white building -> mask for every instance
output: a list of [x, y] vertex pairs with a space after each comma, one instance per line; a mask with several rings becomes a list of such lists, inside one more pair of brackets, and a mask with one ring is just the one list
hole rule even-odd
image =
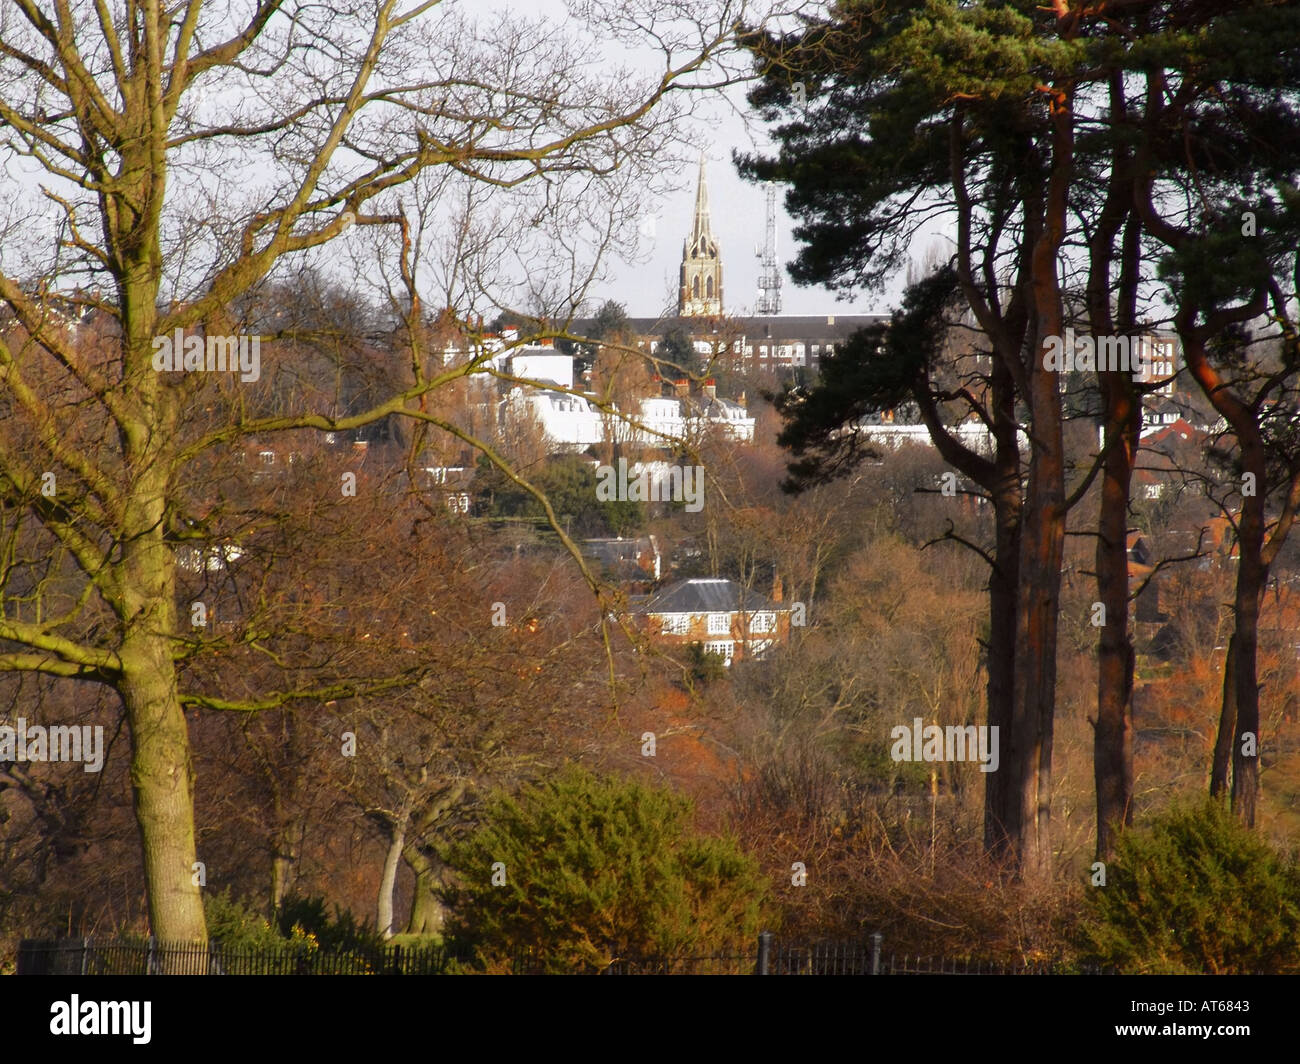
[[574, 359], [549, 347], [529, 347], [517, 349], [511, 356], [509, 362], [509, 372], [512, 376], [550, 382], [566, 389], [572, 389], [574, 378]]
[[[873, 444], [894, 450], [906, 443], [914, 443], [929, 446], [933, 445], [928, 428], [923, 424], [890, 424], [859, 424], [857, 431], [868, 437]], [[960, 424], [948, 427], [948, 432], [964, 446], [987, 456], [993, 455], [994, 441], [988, 429], [981, 421], [967, 421]]]
[[552, 447], [558, 450], [582, 450], [594, 444], [610, 441], [655, 446], [664, 446], [697, 440], [709, 431], [718, 431], [736, 442], [753, 442], [756, 421], [740, 404], [715, 398], [703, 400], [657, 397], [641, 399], [629, 422], [620, 412], [607, 412], [595, 407], [586, 397], [563, 392], [535, 390], [515, 387], [502, 403], [502, 418], [532, 417], [540, 425]]
[[655, 396], [638, 399], [637, 409], [628, 414], [635, 424], [623, 417], [614, 403], [609, 411], [597, 408], [587, 396], [573, 394], [573, 358], [548, 348], [522, 348], [510, 357], [510, 372], [513, 376], [554, 384], [569, 391], [513, 386], [501, 406], [501, 418], [535, 418], [554, 449], [580, 450], [607, 441], [655, 446], [670, 445], [675, 441], [695, 441], [712, 429], [737, 442], [753, 442], [755, 421], [742, 404], [718, 398], [712, 382], [706, 384], [698, 396]]
[[605, 440], [607, 431], [606, 418], [584, 397], [568, 393], [514, 387], [501, 405], [500, 415], [503, 422], [514, 420], [535, 420], [544, 432], [549, 445], [556, 450], [581, 450]]

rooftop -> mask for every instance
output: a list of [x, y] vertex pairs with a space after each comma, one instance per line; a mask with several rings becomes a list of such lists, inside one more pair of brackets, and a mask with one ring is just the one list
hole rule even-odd
[[[711, 318], [666, 316], [628, 319], [629, 325], [637, 335], [660, 337], [670, 329], [680, 327], [692, 335], [702, 337], [713, 333], [742, 335], [752, 340], [842, 340], [856, 330], [887, 319], [888, 315], [866, 314], [832, 314], [828, 315], [789, 315]], [[570, 331], [579, 336], [594, 325], [594, 319], [577, 319], [570, 325]]]
[[780, 609], [781, 605], [751, 591], [746, 591], [737, 583], [729, 579], [709, 578], [690, 578], [670, 585], [637, 605], [634, 611], [646, 614], [675, 614], [722, 613], [740, 611], [747, 612]]

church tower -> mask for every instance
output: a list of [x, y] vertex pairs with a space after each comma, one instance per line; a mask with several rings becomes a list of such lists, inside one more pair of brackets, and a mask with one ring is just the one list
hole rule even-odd
[[722, 312], [722, 269], [718, 249], [711, 232], [704, 160], [701, 156], [693, 225], [690, 237], [684, 242], [679, 300], [679, 315], [683, 317], [706, 316], [720, 316]]

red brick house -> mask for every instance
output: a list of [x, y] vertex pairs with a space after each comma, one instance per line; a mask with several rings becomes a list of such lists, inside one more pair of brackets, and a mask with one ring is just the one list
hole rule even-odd
[[720, 654], [728, 665], [745, 657], [760, 658], [774, 645], [789, 638], [792, 610], [781, 599], [779, 581], [771, 599], [744, 589], [731, 579], [696, 578], [676, 582], [636, 605], [632, 611], [642, 628], [654, 642], [668, 646], [686, 647], [699, 642], [706, 652]]

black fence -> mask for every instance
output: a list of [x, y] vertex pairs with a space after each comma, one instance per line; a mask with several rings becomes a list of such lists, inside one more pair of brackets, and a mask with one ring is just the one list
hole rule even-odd
[[226, 948], [219, 944], [166, 944], [152, 939], [132, 941], [80, 938], [53, 940], [25, 940], [19, 944], [17, 975], [140, 975], [163, 974], [266, 975], [362, 975], [377, 974], [430, 975], [446, 973], [454, 961], [453, 953], [441, 947], [406, 947], [399, 945], [360, 951], [331, 952], [290, 945], [282, 948]]
[[770, 932], [759, 935], [754, 951], [681, 958], [617, 958], [599, 973], [605, 975], [653, 975], [676, 974], [720, 975], [856, 975], [881, 974], [880, 935], [874, 935], [866, 942], [835, 941], [807, 944], [792, 944], [779, 941]]
[[[161, 974], [265, 975], [434, 975], [476, 970], [470, 959], [442, 947], [414, 947], [397, 945], [360, 951], [330, 952], [293, 946], [278, 948], [227, 948], [215, 942], [205, 945], [81, 938], [53, 940], [24, 940], [19, 947], [17, 973], [21, 975], [138, 975]], [[751, 951], [684, 957], [620, 957], [600, 967], [581, 968], [531, 951], [517, 954], [509, 966], [515, 974], [692, 975], [1011, 975], [1112, 974], [1105, 969], [1052, 962], [1011, 964], [974, 958], [900, 956], [882, 953], [882, 936], [874, 933], [864, 941], [836, 941], [798, 944], [779, 941], [770, 932], [763, 932]]]
[[[689, 974], [732, 975], [756, 974], [765, 975], [1016, 975], [1117, 974], [1111, 970], [1056, 961], [1043, 961], [1015, 964], [972, 957], [928, 957], [882, 953], [882, 935], [873, 934], [865, 941], [833, 941], [809, 944], [784, 943], [767, 932], [760, 934], [754, 952], [678, 959], [616, 959], [599, 974], [612, 975]], [[537, 969], [517, 965], [515, 970], [527, 973]]]

